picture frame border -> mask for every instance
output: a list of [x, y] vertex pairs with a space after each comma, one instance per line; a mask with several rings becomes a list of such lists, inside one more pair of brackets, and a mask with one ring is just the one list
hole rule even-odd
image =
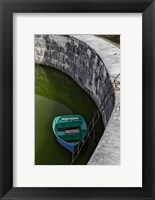
[[[31, 0], [33, 1], [25, 0], [0, 0], [0, 79], [0, 195], [1, 199], [57, 199], [84, 199], [88, 198], [95, 199], [101, 198], [110, 200], [115, 199], [146, 199], [155, 200], [155, 132], [154, 134], [155, 126], [153, 122], [155, 119], [154, 115], [155, 111], [155, 93], [154, 88], [155, 82], [154, 57], [154, 52], [155, 42], [154, 38], [155, 32], [155, 4], [154, 0], [88, 0], [83, 1], [77, 0], [73, 2], [69, 0]], [[79, 188], [54, 188], [31, 188], [13, 187], [13, 13], [53, 13], [51, 12], [58, 13], [142, 13], [142, 33], [143, 37], [142, 44], [142, 70], [143, 88], [142, 103], [143, 101], [142, 110], [143, 115], [142, 118], [143, 155], [142, 172], [142, 183], [143, 187], [123, 188], [94, 188]]]

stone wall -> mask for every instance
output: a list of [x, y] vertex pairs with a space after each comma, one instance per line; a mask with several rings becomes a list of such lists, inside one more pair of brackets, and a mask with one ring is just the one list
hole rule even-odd
[[[102, 60], [96, 52], [85, 43], [77, 39], [72, 36], [54, 35], [35, 35], [35, 62], [38, 64], [42, 64], [49, 67], [53, 67], [60, 70], [68, 75], [74, 79], [77, 83], [82, 88], [92, 97], [95, 102], [98, 107], [108, 91], [111, 86], [111, 80], [104, 64]], [[114, 105], [115, 98], [114, 93], [111, 98], [108, 102], [102, 116], [105, 127], [108, 122], [112, 112]], [[108, 100], [111, 94], [109, 92], [104, 102]]]

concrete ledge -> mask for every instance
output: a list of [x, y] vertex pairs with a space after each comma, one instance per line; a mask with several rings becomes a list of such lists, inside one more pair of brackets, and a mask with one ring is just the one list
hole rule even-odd
[[116, 91], [116, 95], [115, 106], [110, 119], [102, 137], [101, 138], [95, 150], [88, 163], [88, 165], [119, 165], [120, 163], [120, 93]]

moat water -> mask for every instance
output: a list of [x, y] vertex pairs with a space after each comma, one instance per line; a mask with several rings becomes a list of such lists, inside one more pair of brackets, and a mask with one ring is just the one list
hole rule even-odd
[[[62, 147], [57, 141], [52, 130], [52, 122], [55, 117], [60, 115], [73, 114], [79, 114], [83, 116], [86, 121], [87, 125], [88, 125], [93, 116], [97, 109], [97, 108], [94, 102], [86, 92], [81, 89], [75, 81], [65, 74], [53, 68], [49, 68], [42, 66], [36, 65], [35, 68], [35, 165], [69, 165], [71, 161], [71, 153]], [[95, 128], [95, 139], [89, 138], [87, 141], [80, 154], [73, 164], [77, 165], [85, 165], [89, 160], [103, 133], [104, 129], [103, 123], [101, 117]]]

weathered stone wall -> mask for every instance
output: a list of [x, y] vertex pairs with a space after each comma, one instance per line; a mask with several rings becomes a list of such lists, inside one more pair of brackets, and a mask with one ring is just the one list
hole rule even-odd
[[[108, 73], [103, 62], [94, 49], [90, 48], [87, 44], [75, 38], [70, 36], [50, 35], [35, 35], [35, 62], [38, 64], [42, 64], [46, 66], [53, 67], [62, 71], [67, 74], [75, 80], [93, 99], [98, 107], [105, 96], [111, 86], [111, 81]], [[108, 102], [102, 116], [105, 127], [108, 122], [112, 112], [114, 105], [114, 93], [112, 97]], [[106, 101], [108, 100], [111, 94], [109, 93], [105, 100]]]

